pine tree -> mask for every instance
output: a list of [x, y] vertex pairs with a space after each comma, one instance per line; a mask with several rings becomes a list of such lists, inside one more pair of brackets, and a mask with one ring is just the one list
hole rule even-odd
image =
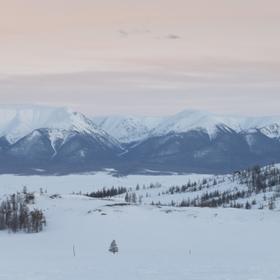
[[131, 199], [132, 203], [136, 204], [137, 202], [137, 198], [136, 193], [132, 193], [132, 195]]
[[112, 252], [114, 254], [118, 253], [119, 250], [117, 244], [115, 240], [114, 239], [111, 243], [109, 250], [109, 252]]
[[125, 198], [125, 202], [129, 203], [130, 201], [130, 196], [128, 192], [126, 192]]
[[251, 205], [247, 200], [245, 207], [247, 210], [251, 209]]

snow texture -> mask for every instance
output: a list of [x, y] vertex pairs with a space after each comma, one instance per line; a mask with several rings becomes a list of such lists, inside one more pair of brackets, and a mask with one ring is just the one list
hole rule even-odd
[[[0, 254], [0, 279], [11, 280], [74, 280], [78, 279], [89, 280], [93, 279], [104, 280], [132, 280], [136, 279], [147, 280], [155, 279], [166, 280], [174, 279], [219, 280], [275, 280], [280, 278], [280, 268], [279, 264], [280, 252], [279, 233], [280, 217], [278, 212], [265, 210], [211, 209], [158, 207], [147, 205], [113, 206], [123, 198], [99, 200], [71, 194], [72, 191], [83, 192], [111, 184], [116, 184], [134, 187], [138, 183], [162, 182], [165, 187], [197, 179], [202, 179], [201, 175], [181, 176], [132, 176], [121, 178], [115, 178], [103, 173], [93, 175], [54, 177], [19, 177], [8, 175], [2, 175], [0, 192], [2, 195], [16, 191], [26, 184], [30, 190], [47, 189], [48, 193], [42, 195], [36, 193], [36, 206], [43, 209], [47, 218], [47, 227], [42, 233], [32, 234], [0, 232], [1, 247]], [[116, 240], [120, 252], [114, 255], [107, 251], [112, 240]], [[54, 192], [62, 195], [54, 199], [49, 198]], [[75, 257], [72, 250], [75, 249]]]

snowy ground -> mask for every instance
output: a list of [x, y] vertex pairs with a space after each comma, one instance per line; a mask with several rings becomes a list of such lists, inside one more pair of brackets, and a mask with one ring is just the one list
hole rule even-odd
[[99, 172], [91, 175], [79, 175], [57, 176], [24, 176], [4, 175], [0, 175], [0, 194], [4, 194], [22, 190], [23, 186], [28, 186], [29, 190], [39, 192], [40, 188], [47, 189], [49, 193], [65, 193], [69, 194], [73, 192], [77, 192], [81, 191], [84, 193], [100, 189], [104, 187], [109, 188], [113, 186], [117, 187], [120, 186], [135, 188], [137, 184], [143, 185], [144, 184], [148, 185], [152, 183], [160, 183], [167, 187], [171, 186], [175, 183], [180, 185], [185, 184], [190, 180], [198, 180], [211, 175], [189, 174], [191, 175], [168, 175], [164, 176], [160, 175], [156, 176], [130, 175], [126, 177], [115, 177], [103, 172]]
[[[141, 280], [207, 280], [235, 280], [280, 279], [280, 244], [279, 240], [280, 216], [278, 211], [258, 210], [180, 208], [153, 207], [148, 205], [134, 206], [107, 206], [114, 204], [114, 200], [99, 200], [68, 194], [74, 191], [91, 191], [93, 186], [116, 185], [133, 186], [138, 183], [160, 182], [167, 185], [186, 183], [188, 176], [156, 176], [131, 176], [127, 178], [113, 178], [103, 173], [91, 176], [43, 177], [18, 177], [7, 175], [1, 177], [1, 194], [10, 193], [26, 184], [29, 189], [38, 190], [41, 186], [48, 189], [48, 194], [41, 195], [37, 194], [37, 205], [46, 211], [48, 226], [42, 233], [34, 234], [0, 232], [0, 280], [90, 280], [94, 279], [103, 280]], [[108, 252], [109, 245], [114, 238], [117, 242], [120, 252], [116, 256]], [[50, 199], [49, 195], [54, 192], [62, 194], [62, 198]], [[76, 256], [73, 255], [73, 245], [75, 246]]]

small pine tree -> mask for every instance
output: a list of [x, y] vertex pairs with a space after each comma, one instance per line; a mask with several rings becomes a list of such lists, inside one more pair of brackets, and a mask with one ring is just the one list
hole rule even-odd
[[23, 191], [22, 189], [23, 194], [27, 194], [27, 187], [25, 186], [23, 186]]
[[247, 210], [251, 209], [251, 205], [247, 200], [245, 207]]
[[115, 240], [114, 239], [111, 243], [109, 250], [109, 252], [113, 253], [114, 254], [118, 253], [119, 250], [117, 244]]
[[275, 204], [272, 198], [271, 198], [268, 204], [268, 209], [270, 210], [274, 210], [275, 208]]
[[130, 196], [128, 192], [126, 192], [125, 198], [125, 202], [129, 203], [130, 201]]
[[137, 198], [136, 193], [132, 193], [132, 195], [131, 199], [132, 203], [136, 204], [137, 202]]

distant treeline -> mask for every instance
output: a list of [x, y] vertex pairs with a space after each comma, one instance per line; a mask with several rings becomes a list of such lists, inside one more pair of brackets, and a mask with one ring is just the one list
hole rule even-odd
[[115, 196], [123, 194], [127, 192], [127, 189], [124, 187], [112, 187], [108, 189], [106, 188], [101, 189], [103, 190], [94, 191], [96, 192], [87, 193], [86, 196], [94, 198], [106, 198]]

